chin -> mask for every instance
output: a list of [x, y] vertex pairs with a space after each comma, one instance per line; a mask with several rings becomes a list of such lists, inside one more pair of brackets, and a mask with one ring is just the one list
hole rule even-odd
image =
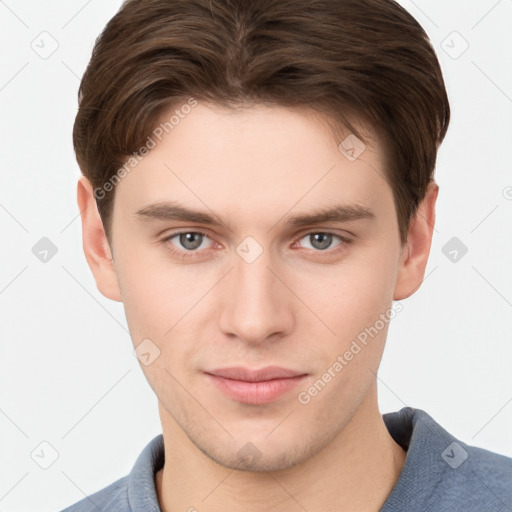
[[215, 447], [211, 446], [202, 446], [196, 445], [202, 453], [218, 464], [226, 468], [239, 471], [254, 472], [283, 471], [298, 465], [307, 460], [313, 455], [322, 449], [321, 443], [313, 445], [302, 445], [298, 446], [299, 443], [304, 443], [304, 439], [297, 440], [297, 444], [291, 446], [289, 437], [285, 446], [281, 445], [280, 447], [268, 441], [248, 441], [244, 444], [235, 452], [231, 451], [233, 445], [225, 446], [224, 452], [222, 445], [218, 444]]

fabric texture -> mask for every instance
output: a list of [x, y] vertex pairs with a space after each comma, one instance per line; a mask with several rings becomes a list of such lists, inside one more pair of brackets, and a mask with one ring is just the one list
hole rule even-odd
[[[383, 419], [392, 438], [407, 451], [406, 460], [396, 483], [380, 512], [459, 512], [512, 512], [512, 458], [468, 445], [458, 440], [446, 431], [425, 412], [419, 409], [406, 407], [397, 412], [384, 414]], [[163, 437], [161, 433], [151, 441], [140, 454], [130, 474], [62, 511], [69, 512], [160, 512], [155, 485], [154, 476], [164, 463], [164, 450]]]

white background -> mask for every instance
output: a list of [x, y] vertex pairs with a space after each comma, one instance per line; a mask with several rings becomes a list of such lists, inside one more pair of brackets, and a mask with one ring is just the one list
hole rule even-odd
[[[76, 192], [79, 170], [74, 157], [71, 134], [77, 107], [77, 90], [96, 37], [121, 4], [119, 0], [0, 1], [0, 46], [2, 53], [0, 73], [1, 143], [0, 231], [1, 237], [0, 294], [1, 327], [0, 362], [0, 511], [57, 511], [127, 474], [143, 447], [161, 431], [155, 398], [133, 356], [122, 305], [107, 300], [98, 292], [82, 251]], [[446, 429], [464, 442], [512, 456], [512, 378], [511, 365], [512, 291], [512, 161], [510, 149], [512, 141], [511, 0], [445, 1], [400, 1], [426, 29], [439, 55], [451, 103], [452, 119], [448, 134], [439, 154], [436, 178], [440, 186], [436, 226], [426, 279], [418, 292], [403, 302], [403, 311], [392, 321], [379, 377], [381, 411], [395, 411], [407, 405], [425, 410]], [[60, 454], [54, 464], [44, 471], [29, 455], [44, 440]], [[30, 43], [46, 30], [60, 45], [47, 60], [34, 53]], [[44, 235], [58, 247], [58, 252], [47, 264], [38, 261], [31, 249]], [[468, 253], [455, 264], [442, 253], [442, 247], [455, 235], [468, 247]], [[469, 48], [456, 59], [465, 42], [453, 30], [469, 43]]]

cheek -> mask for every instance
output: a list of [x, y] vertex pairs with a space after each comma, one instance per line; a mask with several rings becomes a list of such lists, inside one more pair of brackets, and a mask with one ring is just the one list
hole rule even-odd
[[334, 284], [325, 283], [322, 294], [317, 291], [312, 297], [311, 308], [319, 312], [321, 319], [336, 333], [332, 336], [327, 330], [322, 339], [322, 344], [320, 348], [315, 349], [315, 375], [306, 388], [301, 389], [300, 404], [308, 403], [306, 412], [312, 416], [319, 425], [329, 424], [339, 424], [346, 415], [351, 416], [364, 398], [370, 386], [374, 383], [383, 351], [390, 319], [395, 315], [392, 306], [392, 290], [389, 267], [382, 264], [346, 267]]
[[376, 244], [368, 249], [362, 249], [336, 266], [315, 269], [314, 276], [309, 275], [300, 279], [297, 283], [297, 295], [306, 298], [305, 302], [316, 314], [319, 319], [334, 331], [335, 336], [326, 336], [326, 340], [333, 339], [332, 346], [347, 343], [361, 331], [372, 325], [389, 309], [391, 305], [396, 275], [396, 268], [393, 264], [393, 255], [386, 252], [385, 248]]
[[209, 274], [201, 277], [192, 264], [179, 269], [177, 264], [172, 265], [162, 257], [154, 258], [154, 251], [125, 253], [117, 268], [124, 308], [131, 337], [135, 348], [148, 338], [157, 348], [158, 358], [148, 366], [142, 365], [143, 370], [153, 389], [175, 387], [172, 376], [192, 371], [199, 351], [206, 349], [197, 342], [202, 338], [201, 329], [213, 330], [215, 316], [206, 317], [205, 310], [212, 298], [207, 293], [215, 277]]
[[135, 343], [140, 336], [162, 338], [192, 305], [197, 289], [197, 282], [191, 282], [186, 272], [180, 272], [179, 267], [169, 265], [162, 256], [164, 252], [163, 248], [150, 247], [146, 250], [136, 250], [130, 251], [125, 247], [121, 247], [119, 251], [121, 258], [116, 263], [116, 269], [126, 316]]
[[[393, 277], [396, 271], [393, 265], [394, 255], [390, 252], [386, 253], [385, 244], [375, 246], [359, 253], [355, 258], [348, 259], [334, 271], [316, 276], [315, 286], [311, 286], [311, 282], [302, 281], [302, 293], [306, 295], [309, 288], [309, 306], [335, 334], [325, 329], [321, 346], [315, 347], [315, 378], [309, 391], [318, 398], [311, 399], [316, 403], [315, 410], [325, 421], [325, 416], [341, 414], [341, 410], [337, 413], [336, 404], [342, 403], [348, 406], [358, 404], [374, 380], [382, 355], [390, 319], [395, 315], [392, 309]], [[313, 331], [313, 323], [309, 320], [309, 332]], [[306, 399], [312, 397], [306, 389]]]

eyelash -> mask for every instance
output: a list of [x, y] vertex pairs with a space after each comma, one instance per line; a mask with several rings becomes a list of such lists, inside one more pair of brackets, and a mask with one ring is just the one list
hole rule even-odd
[[[320, 231], [316, 230], [307, 232], [301, 235], [293, 244], [299, 241], [306, 236], [319, 233], [332, 236], [337, 238], [343, 243], [341, 243], [333, 249], [319, 250], [314, 250], [314, 252], [323, 253], [327, 253], [334, 255], [341, 251], [347, 246], [353, 243], [353, 240], [342, 236], [336, 233], [328, 231]], [[169, 248], [169, 251], [173, 254], [184, 259], [197, 257], [200, 253], [207, 249], [190, 251], [180, 250]], [[183, 234], [191, 234], [189, 233], [198, 234], [210, 238], [207, 232], [199, 230], [193, 231], [189, 230], [187, 231], [182, 231], [170, 234], [162, 239], [162, 243], [167, 244], [173, 238]], [[172, 244], [170, 244], [172, 248]]]

